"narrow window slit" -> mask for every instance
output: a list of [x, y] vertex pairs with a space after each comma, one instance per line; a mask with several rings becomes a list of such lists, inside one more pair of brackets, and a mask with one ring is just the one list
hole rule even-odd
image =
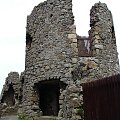
[[33, 39], [29, 33], [27, 33], [26, 36], [26, 45], [29, 49], [31, 47], [32, 39]]

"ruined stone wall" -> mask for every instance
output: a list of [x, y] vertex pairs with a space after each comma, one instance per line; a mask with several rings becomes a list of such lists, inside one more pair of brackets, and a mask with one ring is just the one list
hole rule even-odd
[[21, 95], [22, 97], [22, 91], [21, 93], [22, 89], [22, 85], [21, 81], [19, 77], [19, 74], [16, 72], [11, 72], [7, 75], [9, 76], [7, 77], [4, 85], [2, 91], [0, 98], [0, 107], [1, 105], [0, 110], [0, 116], [2, 116], [12, 114], [17, 114], [17, 110], [18, 110], [20, 103], [21, 105], [22, 100]]
[[[74, 66], [77, 62], [77, 44], [76, 33], [74, 23], [74, 19], [72, 11], [72, 0], [49, 0], [39, 4], [39, 5], [34, 8], [30, 16], [28, 16], [27, 20], [26, 51], [25, 75], [25, 80], [24, 99], [23, 103], [24, 109], [26, 114], [32, 117], [35, 113], [33, 109], [35, 105], [38, 106], [38, 100], [34, 88], [33, 90], [34, 84], [34, 83], [38, 83], [40, 81], [56, 79], [60, 79], [60, 81], [62, 81], [67, 84], [69, 84], [73, 83], [72, 79], [71, 70], [72, 72]], [[64, 107], [67, 106], [67, 102]], [[64, 111], [68, 112], [67, 111], [66, 108]], [[60, 100], [63, 101], [63, 99]]]
[[[79, 103], [83, 102], [82, 101], [82, 94], [80, 94], [80, 84], [86, 82], [88, 82], [94, 80], [98, 80], [98, 79], [114, 75], [120, 73], [118, 58], [118, 57], [115, 34], [113, 22], [112, 15], [108, 8], [107, 8], [106, 4], [102, 3], [98, 2], [100, 3], [96, 3], [92, 8], [90, 12], [90, 25], [91, 29], [89, 30], [90, 46], [91, 54], [92, 52], [91, 56], [87, 57], [83, 57], [82, 52], [81, 54], [82, 56], [79, 54], [78, 62], [76, 63], [78, 63], [72, 72], [74, 84], [68, 87], [66, 92], [67, 96], [72, 96], [67, 98], [69, 99], [67, 100], [71, 101], [72, 115], [71, 119], [78, 119], [83, 116], [81, 115], [83, 114], [79, 114], [80, 116], [77, 115], [77, 111], [82, 109], [81, 108]], [[77, 108], [76, 106], [77, 104]]]
[[100, 68], [98, 74], [102, 76], [103, 77], [118, 73], [116, 72], [119, 72], [118, 65], [119, 65], [118, 60], [118, 56], [116, 42], [114, 27], [113, 20], [111, 12], [107, 7], [106, 4], [102, 3], [98, 2], [100, 3], [97, 3], [92, 7], [90, 15], [91, 15], [90, 20], [90, 27], [91, 25], [90, 35], [93, 48], [93, 52], [95, 56], [99, 61], [98, 67]]
[[92, 8], [90, 12], [90, 25], [91, 29], [89, 30], [89, 34], [91, 45], [91, 50], [92, 54], [91, 57], [79, 57], [79, 62], [77, 67], [75, 71], [78, 69], [79, 73], [76, 72], [74, 73], [78, 75], [74, 75], [80, 77], [78, 78], [82, 80], [82, 82], [86, 82], [90, 80], [94, 80], [112, 75], [117, 74], [120, 72], [119, 69], [119, 64], [116, 42], [114, 27], [111, 11], [107, 8], [106, 4], [102, 3], [98, 2], [100, 3], [96, 3]]
[[[81, 82], [87, 82], [90, 80], [96, 80], [96, 79], [108, 76], [119, 73], [118, 64], [118, 59], [115, 38], [114, 27], [111, 13], [108, 9], [106, 5], [100, 2], [95, 4], [92, 8], [90, 12], [90, 28], [89, 35], [91, 47], [91, 52], [92, 52], [91, 56], [87, 57], [82, 57], [78, 56], [78, 50], [76, 34], [74, 23], [74, 19], [72, 11], [72, 0], [49, 0], [42, 3], [35, 7], [31, 14], [27, 19], [26, 46], [25, 81], [24, 95], [23, 104], [25, 113], [31, 117], [34, 117], [36, 113], [34, 110], [35, 106], [38, 108], [38, 103], [39, 99], [34, 88], [35, 83], [46, 80], [59, 79], [68, 85], [66, 90], [61, 90], [61, 94], [59, 99], [60, 107], [59, 116], [65, 119], [77, 119], [74, 115], [76, 110], [79, 108], [71, 104], [75, 99], [78, 103], [80, 100], [80, 86]], [[76, 88], [74, 95], [70, 90], [70, 88]]]
[[[73, 23], [74, 25], [74, 19], [72, 11], [72, 1], [70, 0], [61, 0], [63, 1], [55, 0], [49, 0], [40, 4], [36, 7], [35, 7], [30, 16], [28, 16], [27, 29], [27, 34], [29, 34], [30, 35], [32, 39], [31, 46], [27, 46], [26, 51], [26, 66], [25, 71], [27, 79], [32, 79], [28, 81], [30, 82], [41, 80], [45, 80], [51, 78], [64, 76], [64, 78], [66, 78], [70, 76], [64, 73], [69, 73], [69, 69], [67, 69], [72, 67], [72, 62], [76, 64], [76, 57], [77, 55], [73, 48], [78, 46], [76, 46], [76, 41], [77, 43], [75, 29]], [[67, 81], [69, 80], [65, 79], [63, 81]]]
[[[86, 49], [83, 41], [78, 42], [76, 33], [76, 29], [74, 23], [74, 17], [72, 11], [72, 0], [48, 0], [35, 6], [31, 14], [27, 17], [26, 38], [26, 49], [25, 70], [19, 78], [19, 74], [14, 72], [9, 74], [2, 92], [1, 99], [0, 108], [6, 113], [5, 109], [7, 108], [6, 102], [9, 92], [12, 90], [12, 94], [11, 100], [15, 100], [15, 107], [13, 104], [13, 108], [22, 104], [22, 109], [24, 113], [29, 120], [37, 120], [43, 114], [40, 105], [40, 90], [44, 90], [49, 89], [49, 84], [53, 86], [52, 92], [57, 88], [57, 91], [59, 88], [59, 104], [59, 109], [58, 116], [60, 120], [78, 120], [83, 119], [83, 111], [81, 108], [82, 102], [82, 92], [81, 83], [99, 79], [104, 77], [113, 75], [119, 73], [118, 60], [118, 56], [113, 22], [111, 13], [107, 8], [106, 4], [100, 2], [95, 4], [92, 8], [90, 12], [90, 25], [91, 29], [89, 31], [89, 41], [90, 47]], [[89, 55], [87, 50], [87, 49], [91, 50]], [[88, 56], [84, 55], [83, 51], [85, 51], [87, 55]], [[54, 97], [53, 93], [49, 94]], [[42, 92], [42, 96], [46, 92]], [[52, 103], [52, 105], [56, 105], [56, 103]], [[83, 37], [79, 37], [80, 40]], [[83, 49], [82, 53], [77, 53], [82, 51]], [[47, 98], [47, 95], [43, 96]], [[54, 86], [55, 84], [58, 86]], [[11, 89], [9, 89], [11, 85]], [[43, 103], [45, 104], [43, 99]], [[82, 47], [84, 48], [77, 48]]]

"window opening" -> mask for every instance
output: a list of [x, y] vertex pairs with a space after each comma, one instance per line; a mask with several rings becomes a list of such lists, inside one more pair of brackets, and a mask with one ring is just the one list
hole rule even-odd
[[32, 39], [31, 35], [28, 33], [26, 35], [26, 45], [29, 49], [31, 47]]
[[83, 57], [87, 57], [92, 56], [91, 47], [91, 42], [89, 37], [81, 36], [77, 36], [77, 42], [78, 52], [78, 56]]

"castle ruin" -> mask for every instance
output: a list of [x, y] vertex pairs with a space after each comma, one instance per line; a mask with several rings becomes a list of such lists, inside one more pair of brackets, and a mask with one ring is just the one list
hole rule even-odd
[[49, 117], [54, 116], [61, 120], [82, 120], [81, 116], [76, 113], [80, 106], [82, 100], [81, 93], [82, 92], [81, 83], [90, 81], [95, 80], [120, 73], [119, 68], [118, 57], [115, 34], [112, 16], [111, 12], [107, 8], [106, 4], [100, 2], [95, 4], [90, 11], [90, 28], [88, 37], [78, 36], [76, 32], [76, 27], [74, 24], [74, 18], [72, 10], [72, 0], [48, 0], [35, 6], [31, 14], [27, 17], [26, 40], [26, 50], [25, 67], [25, 71], [19, 76], [18, 72], [13, 72], [9, 74], [3, 87], [3, 88], [0, 100], [0, 115], [3, 116], [9, 114], [13, 114], [20, 110], [24, 113], [28, 120], [37, 120], [40, 118], [44, 119], [45, 115]]

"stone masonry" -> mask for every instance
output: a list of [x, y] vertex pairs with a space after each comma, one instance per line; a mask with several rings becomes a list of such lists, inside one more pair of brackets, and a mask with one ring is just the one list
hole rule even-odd
[[9, 72], [7, 79], [6, 77], [5, 86], [4, 84], [0, 99], [0, 116], [10, 115], [12, 114], [14, 115], [15, 113], [15, 116], [22, 103], [22, 99], [23, 95], [22, 93], [23, 89], [22, 85], [23, 87], [23, 76], [24, 76], [22, 72], [21, 77], [18, 76], [20, 75], [16, 72], [11, 72], [10, 74]]
[[72, 0], [48, 0], [35, 6], [31, 14], [27, 17], [26, 38], [26, 49], [25, 70], [23, 74], [19, 77], [18, 73], [14, 72], [9, 74], [3, 89], [1, 96], [0, 107], [1, 105], [0, 114], [1, 116], [8, 115], [7, 109], [15, 109], [14, 113], [20, 112], [24, 113], [24, 114], [28, 120], [36, 120], [43, 119], [47, 116], [48, 117], [55, 116], [56, 118], [51, 119], [68, 120], [83, 120], [82, 99], [82, 92], [81, 83], [90, 81], [95, 80], [116, 74], [120, 73], [119, 68], [118, 57], [114, 27], [111, 13], [107, 8], [106, 4], [100, 2], [95, 4], [90, 11], [90, 25], [89, 36], [87, 37], [78, 36], [76, 33], [76, 27], [74, 24], [74, 18], [72, 10]]

